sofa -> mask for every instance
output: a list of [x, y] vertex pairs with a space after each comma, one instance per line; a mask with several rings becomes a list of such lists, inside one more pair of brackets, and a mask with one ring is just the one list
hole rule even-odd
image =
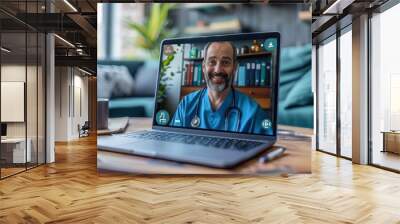
[[[134, 117], [151, 117], [153, 112], [154, 102], [154, 92], [158, 69], [158, 61], [123, 61], [101, 60], [98, 63], [98, 97], [104, 97], [109, 99], [109, 117], [121, 117], [125, 116]], [[303, 45], [305, 46], [283, 48], [281, 51], [280, 82], [278, 112], [278, 124], [310, 128], [313, 128], [313, 95], [311, 91], [311, 45]], [[109, 71], [105, 71], [110, 68], [114, 68]], [[117, 79], [117, 81], [110, 81]]]
[[312, 87], [311, 53], [312, 49], [311, 44], [298, 47], [293, 47], [283, 48], [281, 52], [280, 75], [279, 104], [278, 102], [278, 124], [309, 128], [313, 128], [313, 115], [314, 111]]
[[[109, 117], [113, 118], [118, 117], [151, 117], [153, 112], [154, 102], [154, 90], [155, 88], [158, 69], [158, 63], [154, 61], [142, 62], [144, 61], [126, 61], [104, 60], [98, 60], [98, 98], [109, 98]], [[124, 85], [132, 91], [113, 91], [120, 89]], [[105, 68], [110, 69], [110, 71], [105, 71]]]

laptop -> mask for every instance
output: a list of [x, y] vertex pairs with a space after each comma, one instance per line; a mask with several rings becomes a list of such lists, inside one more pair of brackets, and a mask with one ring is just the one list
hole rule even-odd
[[280, 43], [280, 34], [276, 32], [268, 33], [251, 33], [209, 36], [186, 38], [166, 39], [161, 44], [161, 50], [152, 124], [152, 129], [116, 135], [98, 137], [98, 149], [103, 150], [195, 164], [219, 168], [230, 168], [254, 157], [274, 144], [277, 138], [277, 114]]

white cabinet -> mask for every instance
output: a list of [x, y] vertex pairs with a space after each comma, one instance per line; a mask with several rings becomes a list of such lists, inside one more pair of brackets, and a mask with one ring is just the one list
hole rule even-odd
[[[25, 143], [25, 138], [8, 138], [6, 139], [1, 139], [2, 155], [3, 153], [2, 158], [6, 160], [7, 163], [20, 163], [31, 162], [32, 160], [32, 155], [31, 151], [32, 143], [31, 139], [28, 138]], [[25, 149], [25, 144], [27, 143], [26, 152]]]

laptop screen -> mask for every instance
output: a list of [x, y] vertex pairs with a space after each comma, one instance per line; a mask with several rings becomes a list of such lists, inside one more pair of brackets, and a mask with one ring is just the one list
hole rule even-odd
[[166, 40], [162, 43], [159, 76], [157, 88], [155, 109], [153, 119], [153, 125], [179, 128], [198, 129], [272, 136], [276, 135], [276, 113], [280, 42], [279, 33], [254, 33], [246, 34], [211, 36], [207, 37], [174, 39]]

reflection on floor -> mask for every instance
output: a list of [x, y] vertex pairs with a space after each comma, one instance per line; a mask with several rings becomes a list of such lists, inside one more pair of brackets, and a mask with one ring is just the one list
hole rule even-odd
[[25, 167], [21, 168], [20, 167], [16, 168], [1, 168], [1, 178], [2, 178], [15, 174], [19, 172], [21, 172], [25, 170]]
[[383, 152], [376, 150], [373, 154], [373, 164], [374, 164], [386, 167], [400, 171], [400, 155], [395, 153], [389, 152]]
[[0, 165], [2, 166], [0, 173], [1, 171], [1, 178], [5, 178], [5, 177], [13, 175], [19, 173], [28, 169], [28, 170], [30, 169], [39, 166], [35, 163], [31, 163], [32, 162], [26, 164], [4, 164]]
[[397, 223], [400, 219], [400, 200], [393, 200], [400, 197], [400, 175], [395, 173], [369, 166], [353, 164], [350, 161], [319, 152], [312, 151], [312, 174], [268, 177], [252, 176], [161, 176], [137, 176], [114, 173], [98, 175], [96, 167], [96, 138], [86, 138], [72, 143], [56, 145], [56, 163], [41, 166], [21, 174], [0, 181], [0, 223], [145, 223], [357, 223]]

